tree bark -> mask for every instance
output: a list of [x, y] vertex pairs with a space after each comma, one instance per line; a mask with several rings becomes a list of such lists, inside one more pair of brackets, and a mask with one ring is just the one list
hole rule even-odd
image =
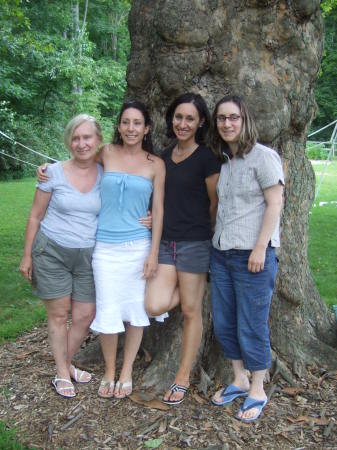
[[[314, 174], [310, 163], [305, 156], [306, 135], [315, 112], [314, 88], [320, 67], [323, 27], [319, 0], [295, 0], [288, 2], [281, 0], [181, 0], [178, 8], [175, 0], [134, 0], [129, 19], [131, 39], [131, 56], [127, 76], [128, 87], [126, 97], [142, 99], [149, 107], [154, 121], [153, 131], [155, 144], [159, 149], [166, 145], [164, 118], [165, 110], [174, 97], [183, 92], [192, 91], [202, 93], [211, 110], [218, 99], [229, 93], [238, 93], [246, 98], [256, 118], [261, 142], [278, 150], [282, 158], [286, 177], [285, 201], [282, 219], [282, 247], [279, 253], [279, 272], [271, 309], [270, 327], [273, 355], [284, 362], [293, 375], [304, 376], [309, 365], [337, 367], [337, 332], [335, 319], [320, 298], [309, 270], [307, 253], [309, 212], [314, 198]], [[163, 389], [174, 377], [179, 361], [182, 318], [176, 310], [166, 324], [151, 326], [146, 332], [144, 345], [154, 358], [143, 378], [143, 385]], [[228, 366], [223, 361], [212, 333], [209, 306], [209, 291], [206, 292], [204, 311], [204, 337], [195, 368], [203, 367], [209, 375], [218, 379], [227, 378]]]

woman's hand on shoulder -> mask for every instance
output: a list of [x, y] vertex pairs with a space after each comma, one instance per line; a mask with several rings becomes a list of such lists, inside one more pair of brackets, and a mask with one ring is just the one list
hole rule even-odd
[[49, 176], [46, 172], [47, 167], [51, 164], [49, 163], [44, 163], [44, 164], [37, 167], [36, 172], [38, 182], [41, 183], [45, 182], [49, 180]]
[[19, 270], [22, 276], [27, 279], [27, 280], [32, 281], [32, 270], [33, 268], [32, 259], [31, 255], [27, 256], [23, 256], [20, 263]]

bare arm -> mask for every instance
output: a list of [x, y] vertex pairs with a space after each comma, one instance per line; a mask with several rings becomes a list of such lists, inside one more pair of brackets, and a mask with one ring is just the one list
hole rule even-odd
[[279, 183], [264, 190], [264, 196], [266, 203], [266, 209], [264, 214], [260, 231], [256, 244], [250, 255], [248, 262], [248, 270], [251, 272], [260, 272], [264, 267], [266, 249], [276, 226], [282, 206], [283, 185]]
[[31, 281], [32, 277], [32, 247], [35, 236], [39, 228], [40, 223], [44, 216], [50, 200], [51, 193], [45, 192], [39, 189], [36, 189], [32, 207], [27, 223], [24, 249], [24, 253], [21, 261], [19, 270], [24, 277]]
[[158, 258], [160, 241], [162, 233], [163, 221], [164, 186], [165, 180], [165, 166], [162, 160], [158, 158], [156, 161], [156, 165], [155, 174], [153, 182], [153, 191], [152, 214], [152, 244], [150, 253], [144, 265], [143, 274], [144, 278], [150, 278], [156, 274], [158, 266]]
[[215, 227], [216, 215], [217, 212], [218, 198], [216, 190], [216, 186], [218, 181], [219, 176], [219, 172], [206, 178], [205, 183], [206, 181], [206, 186], [210, 203], [209, 211], [211, 222], [212, 229]]
[[101, 146], [99, 150], [96, 154], [95, 161], [103, 165], [108, 164], [110, 159], [115, 157], [114, 156], [114, 152], [121, 147], [115, 144], [105, 144]]

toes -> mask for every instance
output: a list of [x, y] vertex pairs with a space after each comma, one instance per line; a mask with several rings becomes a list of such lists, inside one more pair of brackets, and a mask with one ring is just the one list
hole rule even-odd
[[213, 399], [218, 402], [220, 402], [222, 399], [221, 395], [223, 390], [224, 389], [222, 389], [218, 390], [213, 396]]
[[163, 398], [166, 402], [168, 400], [170, 399], [170, 395], [173, 395], [170, 390], [166, 392]]
[[253, 417], [258, 413], [258, 409], [257, 408], [253, 408], [244, 412], [242, 412], [244, 413], [240, 416], [245, 419], [249, 419]]
[[177, 401], [181, 400], [184, 396], [182, 392], [174, 392], [168, 391], [165, 395], [164, 400], [169, 401], [167, 400], [173, 401]]
[[251, 408], [251, 409], [244, 411], [239, 410], [239, 411], [237, 415], [240, 419], [249, 419], [256, 416], [257, 413], [258, 415], [258, 408]]
[[102, 380], [98, 390], [98, 395], [102, 397], [107, 398], [112, 397], [114, 394], [114, 382], [107, 382], [103, 380]]

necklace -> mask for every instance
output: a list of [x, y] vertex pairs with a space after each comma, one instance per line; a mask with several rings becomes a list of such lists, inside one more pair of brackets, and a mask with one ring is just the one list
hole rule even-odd
[[178, 156], [182, 156], [186, 153], [190, 153], [188, 152], [195, 150], [196, 146], [195, 142], [191, 147], [183, 149], [181, 149], [179, 148], [179, 144], [176, 145], [175, 150], [175, 151]]

